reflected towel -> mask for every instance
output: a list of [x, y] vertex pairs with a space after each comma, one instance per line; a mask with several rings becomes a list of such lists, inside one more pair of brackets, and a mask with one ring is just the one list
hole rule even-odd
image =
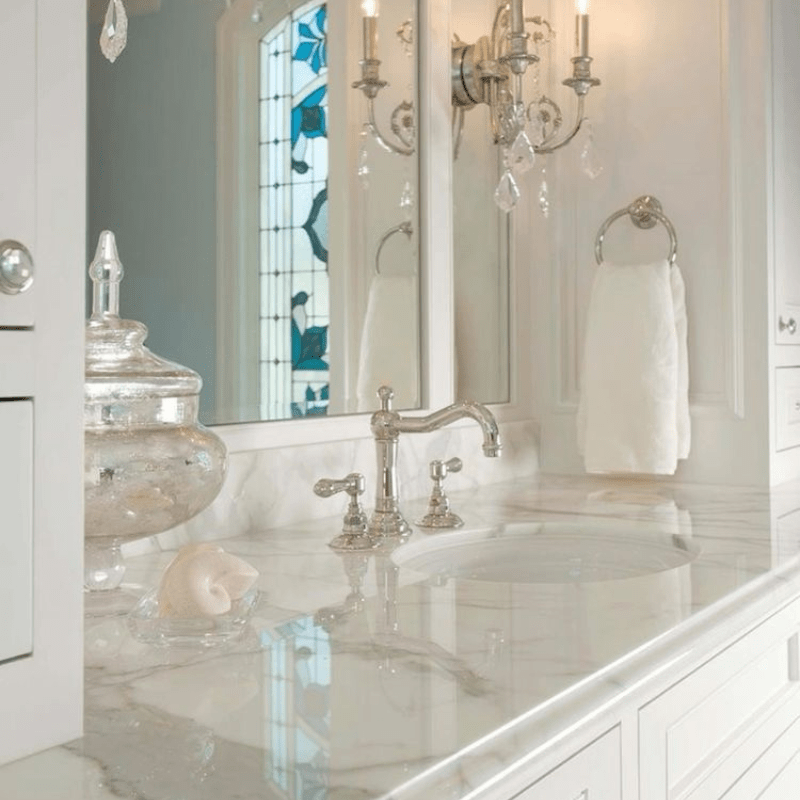
[[417, 278], [414, 274], [381, 274], [374, 277], [370, 288], [361, 341], [357, 387], [357, 405], [359, 412], [378, 409], [377, 390], [383, 385], [391, 386], [395, 391], [394, 408], [403, 409], [419, 407], [419, 327], [418, 310], [419, 306]]
[[621, 473], [674, 474], [678, 460], [688, 457], [691, 441], [688, 396], [687, 322], [684, 285], [679, 269], [665, 261], [639, 266], [619, 266], [603, 262], [596, 270], [587, 319], [578, 425], [578, 444], [588, 473]]

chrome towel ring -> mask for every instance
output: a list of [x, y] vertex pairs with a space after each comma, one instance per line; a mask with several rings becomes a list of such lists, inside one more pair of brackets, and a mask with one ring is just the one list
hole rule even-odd
[[405, 221], [391, 228], [384, 234], [379, 243], [376, 252], [374, 265], [375, 275], [381, 275], [380, 260], [382, 251], [387, 241], [394, 235], [398, 233], [403, 233], [410, 239], [413, 233], [413, 227], [410, 221]]
[[614, 213], [605, 221], [598, 232], [595, 244], [595, 256], [598, 264], [603, 262], [603, 245], [605, 236], [610, 226], [617, 220], [627, 214], [635, 226], [642, 230], [654, 228], [658, 221], [662, 223], [669, 233], [671, 245], [669, 264], [674, 266], [677, 256], [678, 245], [676, 231], [670, 220], [663, 212], [660, 202], [652, 196], [641, 196], [625, 208]]

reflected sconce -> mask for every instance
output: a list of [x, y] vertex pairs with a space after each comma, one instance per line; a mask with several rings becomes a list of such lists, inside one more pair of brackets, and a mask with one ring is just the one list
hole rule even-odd
[[456, 39], [452, 48], [452, 98], [454, 107], [454, 137], [456, 152], [461, 139], [464, 112], [480, 104], [489, 106], [493, 141], [504, 149], [505, 168], [495, 193], [496, 204], [504, 211], [512, 210], [520, 196], [515, 178], [532, 168], [537, 154], [549, 154], [569, 144], [576, 136], [585, 120], [585, 98], [591, 88], [601, 83], [591, 75], [591, 58], [589, 54], [589, 23], [588, 0], [576, 0], [576, 30], [575, 55], [572, 59], [572, 75], [562, 82], [571, 87], [577, 96], [576, 120], [564, 135], [559, 133], [564, 119], [560, 108], [553, 100], [542, 94], [530, 99], [523, 97], [523, 75], [540, 61], [539, 56], [528, 48], [531, 41], [536, 48], [549, 42], [554, 35], [550, 24], [541, 16], [526, 17], [522, 0], [500, 0], [494, 19], [491, 34], [469, 44]]
[[[380, 91], [389, 84], [380, 78], [380, 61], [378, 57], [378, 36], [379, 0], [363, 0], [362, 6], [363, 16], [363, 57], [360, 62], [361, 72], [361, 79], [352, 84], [353, 88], [360, 89], [367, 99], [367, 122], [364, 126], [368, 132], [386, 151], [406, 156], [412, 155], [415, 151], [415, 126], [413, 104], [404, 100], [393, 111], [390, 122], [393, 138], [383, 135], [377, 123], [375, 109], [375, 101]], [[406, 22], [397, 30], [397, 35], [407, 48], [411, 43], [411, 31], [410, 22]]]

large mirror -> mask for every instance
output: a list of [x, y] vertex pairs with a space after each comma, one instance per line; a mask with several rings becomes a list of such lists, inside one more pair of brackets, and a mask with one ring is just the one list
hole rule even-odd
[[416, 0], [312, 0], [123, 0], [128, 16], [127, 47], [112, 64], [101, 52], [99, 42], [109, 0], [91, 0], [89, 8], [89, 95], [88, 252], [103, 229], [115, 231], [125, 269], [121, 301], [122, 315], [144, 322], [150, 328], [149, 348], [198, 371], [204, 379], [200, 420], [208, 424], [345, 414], [374, 409], [376, 388], [383, 382], [395, 386], [397, 408], [420, 406], [418, 157], [415, 130], [417, 71], [415, 53]]

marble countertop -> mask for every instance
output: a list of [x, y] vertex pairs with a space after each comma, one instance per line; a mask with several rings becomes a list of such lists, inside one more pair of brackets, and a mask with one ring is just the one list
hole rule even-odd
[[[428, 575], [403, 565], [402, 551], [338, 556], [326, 544], [338, 531], [339, 518], [250, 533], [224, 542], [225, 549], [250, 561], [260, 572], [258, 606], [241, 640], [216, 648], [157, 648], [133, 639], [124, 617], [99, 616], [86, 619], [86, 713], [83, 739], [0, 768], [0, 796], [21, 800], [256, 800], [355, 800], [359, 798], [462, 798], [490, 782], [522, 757], [543, 749], [582, 719], [614, 702], [639, 680], [727, 638], [800, 592], [800, 520], [800, 484], [769, 491], [608, 480], [543, 477], [454, 495], [451, 502], [470, 530], [490, 538], [581, 530], [598, 540], [598, 552], [619, 533], [678, 543], [693, 556], [684, 566], [615, 580], [562, 583], [511, 583], [484, 579], [487, 575], [449, 576], [444, 569]], [[158, 552], [129, 560], [129, 578], [152, 586], [174, 553]], [[410, 545], [456, 536], [462, 533], [416, 533]], [[421, 516], [424, 504], [408, 503], [407, 516]]]

